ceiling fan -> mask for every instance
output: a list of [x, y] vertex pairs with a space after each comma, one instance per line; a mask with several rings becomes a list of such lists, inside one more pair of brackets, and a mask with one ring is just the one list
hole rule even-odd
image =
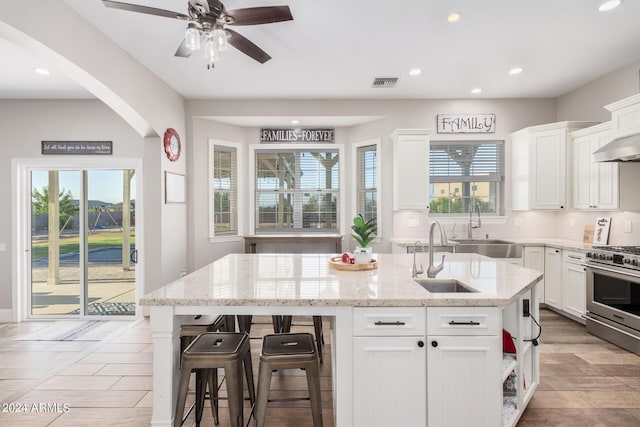
[[212, 69], [219, 57], [219, 53], [224, 51], [229, 44], [260, 63], [264, 63], [271, 59], [270, 55], [245, 37], [226, 26], [246, 26], [273, 23], [293, 20], [289, 6], [269, 6], [245, 8], [227, 11], [222, 3], [217, 0], [188, 0], [188, 15], [172, 11], [145, 6], [109, 0], [101, 0], [106, 7], [187, 21], [188, 24], [184, 39], [176, 51], [175, 56], [182, 57], [188, 57], [194, 52], [200, 49], [202, 39], [208, 62], [208, 68]]

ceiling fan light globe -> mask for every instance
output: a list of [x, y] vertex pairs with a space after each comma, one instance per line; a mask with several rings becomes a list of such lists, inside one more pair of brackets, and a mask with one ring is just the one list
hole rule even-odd
[[212, 64], [218, 61], [219, 59], [219, 52], [216, 44], [212, 38], [208, 38], [206, 42], [205, 43], [205, 52], [209, 63]]
[[196, 51], [200, 49], [200, 33], [197, 28], [190, 27], [186, 30], [185, 37], [185, 45], [188, 49], [192, 51]]
[[226, 32], [222, 29], [218, 28], [213, 31], [213, 39], [217, 47], [218, 51], [222, 52], [227, 50], [228, 45]]

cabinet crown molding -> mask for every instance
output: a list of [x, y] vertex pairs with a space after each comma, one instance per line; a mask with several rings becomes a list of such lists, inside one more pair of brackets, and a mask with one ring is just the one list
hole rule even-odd
[[434, 129], [422, 128], [417, 128], [415, 129], [396, 129], [391, 133], [390, 138], [394, 138], [401, 135], [430, 135], [434, 133], [435, 133]]
[[587, 127], [593, 126], [599, 124], [599, 122], [579, 121], [564, 121], [558, 122], [532, 126], [522, 129], [511, 134], [512, 136], [532, 132], [551, 131], [561, 129], [566, 129], [570, 131], [581, 129]]
[[570, 135], [572, 138], [584, 136], [603, 131], [608, 131], [612, 129], [612, 121], [608, 121], [596, 125], [576, 130], [570, 133]]
[[604, 106], [604, 108], [611, 112], [636, 104], [640, 103], [640, 93], [635, 95], [634, 95], [615, 102]]

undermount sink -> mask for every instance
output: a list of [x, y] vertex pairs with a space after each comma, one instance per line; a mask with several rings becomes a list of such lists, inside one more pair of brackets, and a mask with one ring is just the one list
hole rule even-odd
[[414, 279], [416, 283], [420, 285], [426, 290], [433, 293], [471, 293], [476, 291], [466, 286], [454, 279], [439, 279], [435, 278], [431, 279], [427, 278], [425, 279]]
[[456, 243], [465, 245], [468, 244], [513, 244], [513, 242], [503, 240], [493, 239], [473, 239], [471, 240], [455, 240]]
[[493, 258], [518, 258], [522, 257], [522, 245], [520, 244], [502, 240], [479, 239], [477, 240], [458, 240], [454, 248], [454, 253], [476, 253]]

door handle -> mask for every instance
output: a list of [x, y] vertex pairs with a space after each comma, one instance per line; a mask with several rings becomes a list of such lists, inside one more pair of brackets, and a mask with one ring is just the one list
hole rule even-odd
[[139, 263], [138, 262], [138, 251], [137, 249], [133, 249], [135, 250], [131, 251], [130, 257], [130, 261], [135, 264]]

